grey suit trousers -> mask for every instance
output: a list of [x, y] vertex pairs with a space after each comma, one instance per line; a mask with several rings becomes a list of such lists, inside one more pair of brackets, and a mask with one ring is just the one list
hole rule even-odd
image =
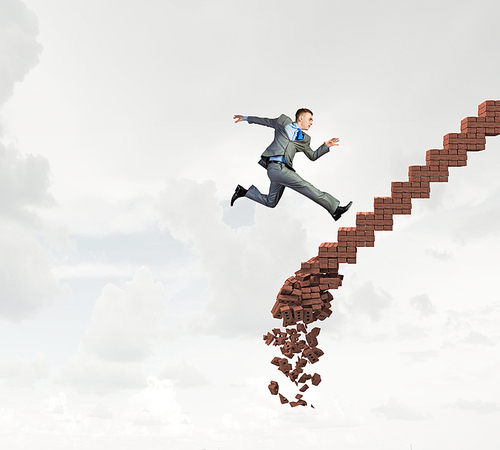
[[276, 207], [281, 197], [286, 186], [300, 193], [322, 206], [332, 215], [340, 204], [339, 200], [327, 193], [321, 191], [302, 178], [294, 171], [289, 169], [285, 164], [278, 162], [272, 162], [268, 164], [267, 172], [271, 182], [268, 195], [261, 194], [259, 190], [253, 185], [247, 190], [246, 197], [252, 200], [271, 208]]

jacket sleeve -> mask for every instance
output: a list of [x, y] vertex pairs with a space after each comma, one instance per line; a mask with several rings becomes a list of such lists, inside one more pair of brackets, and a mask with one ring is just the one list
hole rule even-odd
[[257, 124], [273, 128], [277, 128], [276, 127], [278, 121], [278, 118], [273, 119], [265, 118], [261, 118], [254, 116], [248, 116], [247, 121], [251, 124]]
[[330, 151], [329, 147], [323, 144], [317, 149], [318, 150], [313, 151], [310, 146], [309, 142], [305, 143], [304, 144], [300, 150], [301, 151], [306, 154], [306, 155], [309, 159], [313, 161], [317, 160], [317, 159]]

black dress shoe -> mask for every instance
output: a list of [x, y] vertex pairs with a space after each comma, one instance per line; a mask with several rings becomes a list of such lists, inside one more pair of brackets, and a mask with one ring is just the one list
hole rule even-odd
[[231, 204], [230, 202], [231, 207], [232, 207], [236, 199], [240, 198], [245, 196], [247, 192], [248, 191], [241, 186], [239, 184], [236, 188], [234, 193], [231, 199]]
[[339, 206], [332, 215], [335, 221], [339, 220], [342, 215], [351, 207], [352, 203], [352, 201], [351, 201], [345, 206]]

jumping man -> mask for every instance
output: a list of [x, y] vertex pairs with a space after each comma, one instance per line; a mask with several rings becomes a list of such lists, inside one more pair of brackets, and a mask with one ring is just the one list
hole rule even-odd
[[333, 138], [325, 142], [317, 150], [313, 151], [310, 146], [310, 136], [305, 133], [313, 124], [313, 113], [309, 109], [301, 108], [296, 113], [294, 122], [284, 114], [275, 119], [262, 118], [251, 116], [234, 115], [235, 123], [246, 121], [251, 124], [257, 124], [273, 128], [275, 132], [274, 140], [261, 156], [259, 163], [266, 169], [271, 182], [268, 195], [263, 194], [253, 185], [247, 190], [238, 185], [231, 199], [231, 207], [239, 197], [245, 197], [271, 208], [277, 206], [286, 186], [304, 195], [325, 208], [336, 221], [352, 206], [352, 200], [345, 206], [339, 206], [340, 202], [330, 194], [321, 191], [299, 176], [293, 168], [293, 159], [296, 152], [303, 152], [310, 160], [314, 161], [330, 151], [330, 147], [338, 145], [339, 139]]

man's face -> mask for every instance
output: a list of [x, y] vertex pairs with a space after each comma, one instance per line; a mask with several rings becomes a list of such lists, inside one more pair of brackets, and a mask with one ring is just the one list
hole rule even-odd
[[300, 129], [306, 131], [312, 126], [313, 122], [313, 118], [312, 114], [308, 113], [303, 113], [297, 120], [297, 124]]

